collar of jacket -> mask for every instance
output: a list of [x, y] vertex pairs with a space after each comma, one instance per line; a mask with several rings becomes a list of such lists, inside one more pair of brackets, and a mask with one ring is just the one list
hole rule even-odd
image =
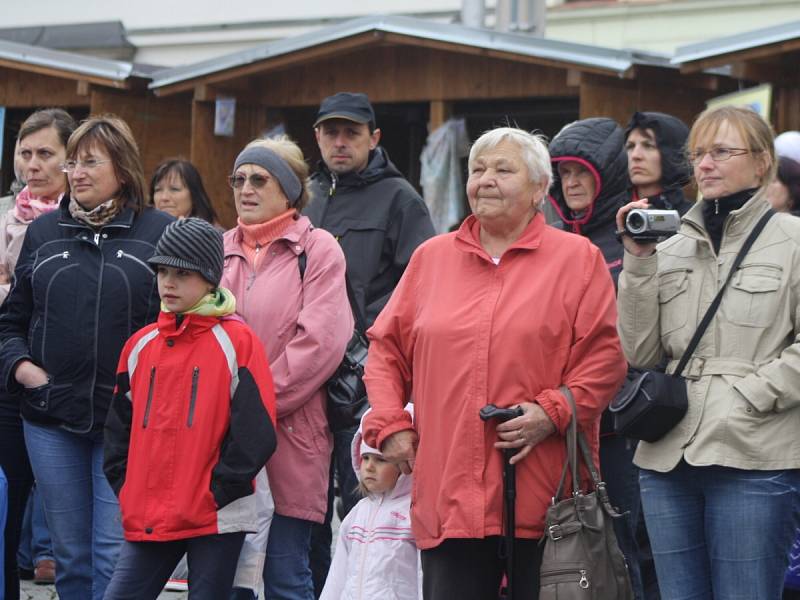
[[[378, 146], [370, 152], [367, 165], [361, 172], [350, 172], [336, 176], [336, 190], [361, 188], [383, 179], [395, 177], [402, 177], [402, 175], [389, 158], [388, 154], [382, 146]], [[331, 185], [333, 176], [324, 161], [320, 160], [318, 164], [318, 170], [311, 178], [322, 177]]]
[[[725, 223], [723, 234], [723, 238], [737, 237], [745, 234], [750, 231], [757, 221], [770, 207], [766, 199], [766, 187], [761, 187], [756, 192], [741, 208], [731, 211]], [[705, 241], [710, 244], [710, 239], [705, 228], [703, 213], [703, 205], [704, 199], [695, 203], [682, 219], [683, 223], [680, 232], [688, 237]]]
[[[70, 197], [66, 193], [59, 204], [59, 225], [71, 227], [79, 227], [83, 229], [92, 229], [89, 225], [80, 222], [74, 219], [69, 212], [69, 208]], [[133, 210], [129, 207], [125, 207], [108, 223], [99, 229], [104, 229], [108, 227], [127, 228], [131, 228], [136, 216]]]
[[[474, 215], [470, 215], [461, 225], [456, 234], [456, 247], [464, 251], [478, 254], [493, 264], [492, 258], [480, 243], [480, 224]], [[546, 226], [543, 213], [537, 212], [520, 236], [506, 251], [506, 253], [512, 250], [536, 250], [540, 245], [542, 235]]]
[[183, 315], [180, 325], [176, 328], [176, 313], [160, 311], [157, 321], [157, 326], [160, 334], [166, 338], [173, 338], [181, 335], [188, 330], [189, 334], [198, 334], [210, 329], [220, 322], [220, 318], [215, 316], [204, 316], [192, 313]]
[[[281, 236], [275, 239], [272, 243], [283, 243], [293, 252], [299, 256], [305, 249], [310, 232], [314, 228], [309, 219], [303, 215], [298, 215], [298, 218], [291, 223]], [[226, 257], [234, 255], [246, 258], [242, 247], [242, 230], [237, 226], [226, 235], [224, 253]]]

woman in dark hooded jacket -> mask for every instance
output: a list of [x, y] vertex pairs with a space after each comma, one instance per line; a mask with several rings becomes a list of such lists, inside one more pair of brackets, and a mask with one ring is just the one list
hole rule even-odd
[[689, 132], [687, 125], [674, 116], [658, 112], [634, 112], [625, 130], [625, 149], [627, 156], [631, 200], [648, 198], [651, 208], [663, 210], [677, 210], [682, 216], [691, 206], [691, 201], [686, 198], [682, 189], [691, 180], [692, 170], [684, 152]]
[[[549, 201], [561, 219], [554, 226], [588, 237], [602, 251], [615, 285], [622, 267], [623, 248], [616, 238], [615, 215], [619, 208], [628, 202], [628, 175], [624, 132], [614, 120], [607, 118], [589, 118], [569, 124], [558, 133], [549, 146], [554, 175]], [[632, 462], [636, 446], [633, 441], [614, 434], [609, 412], [605, 411], [601, 420], [600, 455], [601, 470], [612, 503], [625, 516], [614, 521], [615, 531], [619, 545], [628, 563], [632, 586], [637, 600], [644, 598], [636, 531], [640, 509], [638, 470]]]
[[602, 251], [615, 283], [621, 268], [622, 248], [615, 236], [615, 214], [619, 207], [627, 203], [627, 159], [623, 148], [624, 140], [623, 131], [614, 120], [607, 118], [589, 118], [572, 123], [564, 127], [550, 143], [549, 149], [553, 166], [553, 183], [550, 190], [549, 200], [560, 220], [551, 225], [588, 237]]

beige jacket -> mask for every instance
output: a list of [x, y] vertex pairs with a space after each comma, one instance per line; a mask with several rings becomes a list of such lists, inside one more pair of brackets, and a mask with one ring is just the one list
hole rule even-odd
[[19, 220], [14, 213], [14, 206], [0, 216], [0, 303], [4, 301], [9, 291], [13, 274], [21, 249], [24, 238], [29, 222]]
[[[755, 470], [800, 468], [800, 226], [800, 218], [778, 213], [768, 223], [727, 287], [720, 306], [685, 370], [690, 405], [684, 419], [658, 443], [640, 443], [634, 461], [641, 467], [663, 472], [673, 469], [683, 457], [690, 465], [716, 465]], [[625, 252], [618, 296], [619, 330], [624, 352], [633, 367], [652, 368], [664, 357], [670, 360], [667, 371], [672, 373], [704, 314], [726, 276], [749, 231], [768, 208], [763, 188], [739, 210], [732, 211], [726, 223], [719, 255], [715, 256], [704, 226], [700, 202], [685, 215], [679, 233], [658, 245], [655, 255], [642, 259]]]

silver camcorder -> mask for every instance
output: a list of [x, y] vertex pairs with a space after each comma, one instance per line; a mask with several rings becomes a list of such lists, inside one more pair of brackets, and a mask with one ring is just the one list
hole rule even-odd
[[626, 215], [625, 228], [626, 232], [633, 240], [652, 242], [671, 236], [678, 231], [680, 224], [680, 214], [674, 210], [638, 209], [633, 209]]

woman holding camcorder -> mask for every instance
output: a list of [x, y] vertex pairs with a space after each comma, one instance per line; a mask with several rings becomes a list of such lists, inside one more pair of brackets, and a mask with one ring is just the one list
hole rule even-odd
[[[773, 135], [769, 125], [750, 109], [723, 107], [705, 111], [695, 122], [688, 140], [689, 158], [703, 199], [685, 213], [678, 233], [660, 244], [636, 240], [628, 233], [621, 234], [625, 252], [619, 284], [619, 330], [626, 357], [634, 367], [651, 368], [666, 359], [668, 373], [673, 373], [708, 311], [708, 325], [682, 371], [689, 405], [684, 416], [658, 441], [640, 443], [634, 460], [639, 467], [642, 501], [656, 565], [662, 598], [779, 598], [800, 504], [800, 445], [796, 433], [800, 427], [800, 345], [796, 340], [800, 318], [796, 310], [800, 299], [800, 222], [787, 214], [771, 214], [764, 195], [775, 170]], [[629, 210], [649, 207], [647, 200], [636, 200], [619, 209], [616, 228], [622, 232]]]

